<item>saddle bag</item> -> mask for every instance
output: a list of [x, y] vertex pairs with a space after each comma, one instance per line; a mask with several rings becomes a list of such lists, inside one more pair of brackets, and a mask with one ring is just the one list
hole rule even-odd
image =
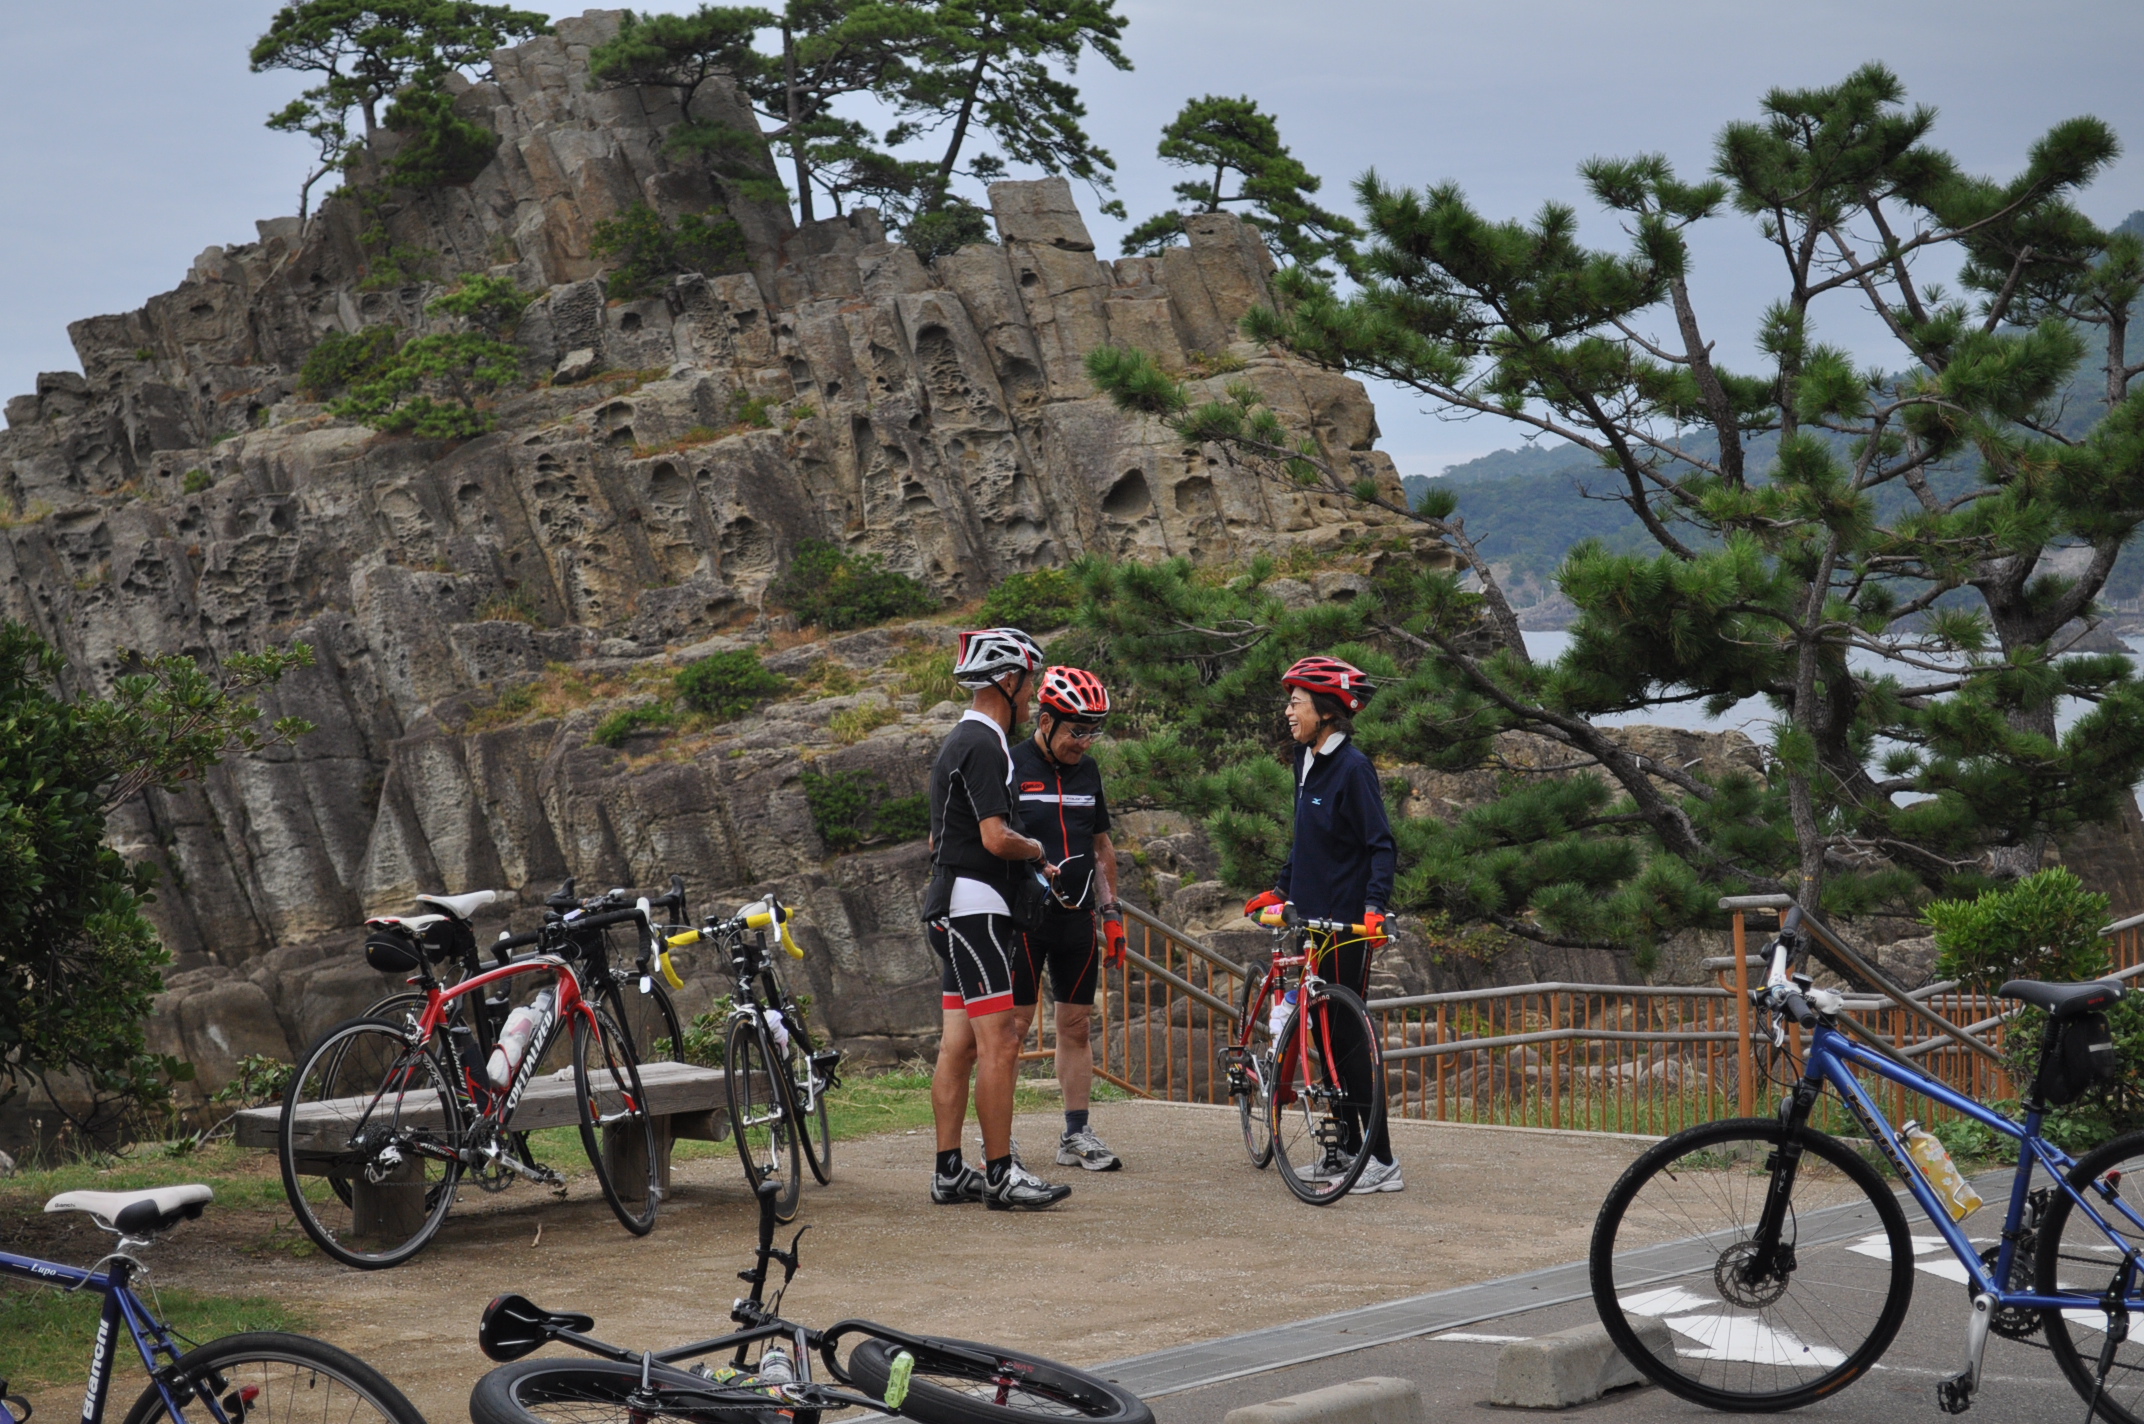
[[2051, 1106], [2065, 1106], [2079, 1099], [2091, 1088], [2118, 1079], [2121, 1061], [2105, 1014], [2087, 1012], [2063, 1023], [2043, 1058], [2035, 1084], [2036, 1095]]
[[400, 924], [374, 924], [365, 942], [365, 956], [369, 965], [380, 972], [392, 974], [408, 974], [418, 969], [422, 961], [422, 954], [415, 936]]

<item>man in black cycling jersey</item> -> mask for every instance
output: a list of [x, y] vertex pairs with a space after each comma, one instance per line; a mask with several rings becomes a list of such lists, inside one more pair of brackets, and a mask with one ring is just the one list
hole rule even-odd
[[[1009, 911], [1018, 876], [1057, 872], [1038, 841], [1021, 833], [1008, 741], [1038, 683], [1043, 660], [1039, 647], [1019, 629], [993, 628], [963, 633], [953, 675], [973, 693], [973, 703], [943, 744], [930, 773], [929, 794], [934, 875], [922, 910], [931, 946], [942, 962], [942, 1038], [932, 1083], [938, 1152], [930, 1199], [938, 1205], [982, 1201], [992, 1210], [1049, 1207], [1071, 1193], [1068, 1186], [1048, 1184], [1024, 1170], [1011, 1147], [1011, 1125], [1020, 1036], [1013, 1018], [1014, 962], [1020, 943]], [[986, 1161], [984, 1172], [964, 1164], [960, 1147], [972, 1070]]]
[[[1056, 1161], [1091, 1171], [1116, 1171], [1122, 1164], [1089, 1125], [1093, 1072], [1090, 1025], [1100, 967], [1123, 962], [1126, 935], [1117, 901], [1115, 853], [1108, 834], [1110, 822], [1099, 766], [1086, 754], [1110, 709], [1109, 697], [1099, 678], [1084, 669], [1052, 665], [1043, 672], [1035, 736], [1012, 746], [1011, 757], [1024, 829], [1042, 843], [1046, 858], [1059, 866], [1055, 898], [1041, 927], [1027, 933], [1014, 967], [1013, 1014], [1021, 1043], [1037, 1010], [1042, 975], [1046, 966], [1055, 1003], [1056, 1064], [1065, 1107], [1065, 1126]], [[1097, 947], [1097, 913], [1106, 937]]]

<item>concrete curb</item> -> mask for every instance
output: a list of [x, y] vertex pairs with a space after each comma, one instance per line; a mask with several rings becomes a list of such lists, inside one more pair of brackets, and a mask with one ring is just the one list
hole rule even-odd
[[1419, 1387], [1414, 1381], [1393, 1377], [1367, 1377], [1268, 1402], [1236, 1408], [1227, 1413], [1222, 1424], [1426, 1424], [1426, 1412]]
[[[1596, 1400], [1609, 1390], [1644, 1382], [1644, 1376], [1619, 1352], [1602, 1325], [1595, 1323], [1506, 1345], [1499, 1355], [1492, 1404], [1528, 1408], [1561, 1409]], [[1673, 1349], [1668, 1326], [1656, 1317], [1629, 1317], [1641, 1343], [1656, 1356], [1667, 1357]]]

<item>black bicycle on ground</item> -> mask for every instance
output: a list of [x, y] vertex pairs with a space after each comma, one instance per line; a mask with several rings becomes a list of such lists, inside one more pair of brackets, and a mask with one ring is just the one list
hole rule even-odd
[[[731, 1310], [736, 1332], [659, 1351], [634, 1351], [589, 1337], [594, 1319], [584, 1314], [548, 1311], [519, 1295], [501, 1295], [485, 1309], [478, 1337], [483, 1354], [502, 1365], [479, 1379], [468, 1406], [473, 1424], [648, 1424], [666, 1419], [705, 1424], [750, 1419], [755, 1424], [817, 1424], [823, 1414], [854, 1408], [936, 1424], [1154, 1424], [1150, 1408], [1122, 1386], [1054, 1361], [978, 1342], [914, 1335], [868, 1321], [847, 1318], [821, 1332], [780, 1316], [781, 1298], [799, 1265], [800, 1229], [786, 1251], [774, 1247], [779, 1184], [761, 1184], [756, 1262], [739, 1276], [751, 1289]], [[524, 1359], [554, 1341], [599, 1358]], [[771, 1302], [764, 1293], [774, 1262], [784, 1270]], [[727, 1364], [685, 1366], [682, 1362], [728, 1353]], [[817, 1355], [834, 1384], [813, 1379], [812, 1355]], [[848, 1337], [858, 1337], [844, 1361], [839, 1348]]]

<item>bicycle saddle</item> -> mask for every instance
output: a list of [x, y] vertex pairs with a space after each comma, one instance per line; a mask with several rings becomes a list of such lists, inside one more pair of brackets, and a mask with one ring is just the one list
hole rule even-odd
[[495, 1297], [487, 1306], [482, 1316], [479, 1333], [479, 1348], [487, 1358], [503, 1363], [519, 1359], [550, 1341], [558, 1331], [585, 1333], [594, 1327], [593, 1317], [580, 1313], [547, 1311], [522, 1295], [509, 1293]]
[[133, 1237], [169, 1230], [180, 1221], [200, 1217], [203, 1207], [213, 1199], [213, 1191], [208, 1185], [190, 1184], [127, 1192], [70, 1191], [51, 1198], [44, 1207], [46, 1214], [74, 1210], [87, 1212], [104, 1227]]
[[454, 896], [422, 894], [415, 896], [417, 903], [435, 906], [458, 920], [469, 921], [476, 911], [492, 904], [499, 898], [499, 893], [491, 890], [480, 890]]
[[2125, 988], [2119, 981], [2099, 980], [2076, 983], [2060, 983], [2026, 980], [2012, 980], [2001, 985], [1997, 992], [2000, 997], [2018, 1000], [2047, 1011], [2053, 1019], [2062, 1020], [2106, 1008], [2124, 995]]

